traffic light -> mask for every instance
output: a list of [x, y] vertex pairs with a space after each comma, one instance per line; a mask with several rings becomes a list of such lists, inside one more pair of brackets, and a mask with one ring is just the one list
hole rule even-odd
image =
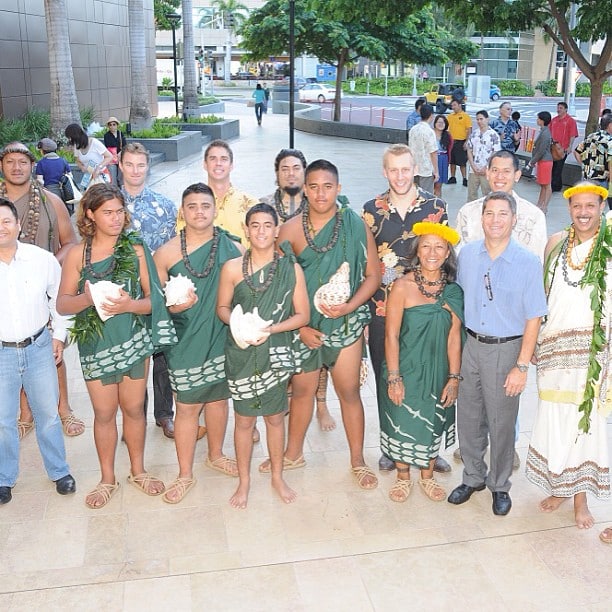
[[199, 50], [197, 58], [200, 63], [202, 63], [204, 60], [204, 51], [203, 47], [200, 47]]
[[226, 28], [228, 29], [232, 29], [233, 31], [235, 24], [235, 17], [233, 13], [234, 12], [228, 11], [225, 14], [225, 20], [224, 18]]
[[564, 51], [563, 49], [559, 48], [557, 49], [556, 58], [556, 66], [559, 67], [563, 67], [567, 65], [567, 55]]

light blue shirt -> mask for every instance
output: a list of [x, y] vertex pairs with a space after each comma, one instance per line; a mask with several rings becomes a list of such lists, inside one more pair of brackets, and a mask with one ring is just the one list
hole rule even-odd
[[[484, 240], [479, 240], [465, 245], [459, 253], [457, 282], [464, 289], [465, 323], [467, 328], [479, 334], [498, 337], [506, 337], [523, 335], [526, 322], [533, 318], [545, 316], [547, 312], [546, 296], [544, 289], [542, 266], [538, 258], [512, 239], [505, 250], [495, 260], [491, 259], [484, 245]], [[486, 274], [490, 283], [490, 294], [487, 288]]]
[[177, 209], [174, 203], [168, 198], [145, 187], [139, 195], [132, 197], [122, 188], [122, 192], [125, 199], [126, 205], [131, 217], [131, 229], [138, 231], [151, 252], [155, 252], [160, 247], [176, 235], [176, 227]]

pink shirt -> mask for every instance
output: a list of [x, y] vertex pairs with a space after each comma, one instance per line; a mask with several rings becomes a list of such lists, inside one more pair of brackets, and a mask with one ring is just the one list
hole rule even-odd
[[570, 139], [578, 137], [578, 133], [576, 121], [567, 113], [564, 118], [560, 118], [558, 115], [552, 118], [549, 127], [553, 140], [559, 142], [566, 151], [570, 148]]

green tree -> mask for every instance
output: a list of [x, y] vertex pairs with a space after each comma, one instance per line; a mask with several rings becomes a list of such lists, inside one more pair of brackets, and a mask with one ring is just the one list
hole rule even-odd
[[47, 35], [50, 71], [50, 110], [51, 132], [52, 136], [62, 138], [66, 126], [71, 123], [81, 123], [74, 79], [69, 37], [68, 16], [66, 0], [45, 0], [44, 3]]
[[[591, 95], [586, 132], [589, 133], [596, 129], [598, 118], [600, 101], [605, 81], [612, 76], [612, 70], [609, 66], [612, 59], [612, 39], [609, 35], [612, 31], [612, 0], [576, 0], [574, 4], [576, 8], [576, 27], [570, 27], [570, 16], [571, 4], [570, 0], [517, 0], [507, 2], [503, 0], [439, 0], [439, 4], [443, 5], [456, 20], [465, 23], [473, 22], [481, 31], [528, 30], [539, 27], [573, 60], [591, 84]], [[579, 40], [583, 43], [603, 41], [603, 47], [597, 61], [590, 61], [582, 51]]]
[[154, 12], [155, 26], [157, 30], [171, 30], [173, 25], [166, 19], [165, 15], [171, 13], [175, 13], [177, 8], [181, 5], [181, 0], [154, 0]]
[[[444, 63], [449, 60], [463, 62], [475, 52], [475, 46], [465, 39], [455, 39], [443, 28], [438, 27], [430, 10], [423, 10], [397, 21], [376, 22], [357, 17], [352, 21], [334, 19], [332, 14], [323, 15], [324, 11], [312, 8], [310, 0], [295, 0], [295, 45], [296, 55], [307, 53], [337, 67], [336, 91], [334, 120], [339, 122], [341, 109], [339, 104], [342, 74], [346, 64], [360, 57], [366, 57], [378, 61], [402, 60], [413, 63], [426, 64]], [[261, 8], [253, 12], [241, 29], [242, 44], [254, 61], [287, 52], [289, 34], [288, 11], [288, 0], [270, 0]], [[325, 6], [330, 7], [334, 2], [330, 0]]]
[[228, 38], [226, 42], [226, 52], [224, 72], [224, 81], [228, 82], [231, 81], [231, 75], [232, 39], [233, 35], [239, 30], [246, 19], [247, 6], [237, 0], [212, 0], [211, 3], [218, 11], [222, 13], [224, 21], [224, 27], [228, 32]]

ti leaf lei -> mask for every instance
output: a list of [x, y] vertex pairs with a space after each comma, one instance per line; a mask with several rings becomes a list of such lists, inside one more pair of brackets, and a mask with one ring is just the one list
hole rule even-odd
[[[113, 258], [115, 262], [114, 268], [110, 274], [109, 280], [118, 284], [124, 284], [127, 288], [128, 292], [132, 293], [139, 287], [138, 276], [139, 272], [138, 259], [133, 246], [135, 244], [142, 244], [141, 238], [134, 232], [124, 232], [119, 237], [114, 248]], [[103, 336], [104, 324], [100, 318], [95, 306], [91, 306], [75, 315], [73, 326], [69, 328], [70, 338], [80, 344], [94, 343], [99, 338]], [[78, 289], [82, 292], [86, 278], [83, 275]], [[83, 272], [86, 272], [84, 267]]]
[[598, 355], [602, 350], [606, 343], [605, 331], [602, 325], [603, 312], [606, 296], [606, 275], [607, 263], [612, 257], [612, 226], [607, 224], [605, 216], [603, 217], [592, 255], [585, 268], [585, 272], [580, 282], [581, 287], [592, 286], [590, 295], [591, 307], [594, 316], [592, 337], [590, 347], [586, 384], [583, 399], [578, 409], [583, 414], [579, 422], [579, 429], [586, 433], [590, 431], [590, 419], [593, 407], [596, 389], [598, 385], [602, 367], [598, 360]]

